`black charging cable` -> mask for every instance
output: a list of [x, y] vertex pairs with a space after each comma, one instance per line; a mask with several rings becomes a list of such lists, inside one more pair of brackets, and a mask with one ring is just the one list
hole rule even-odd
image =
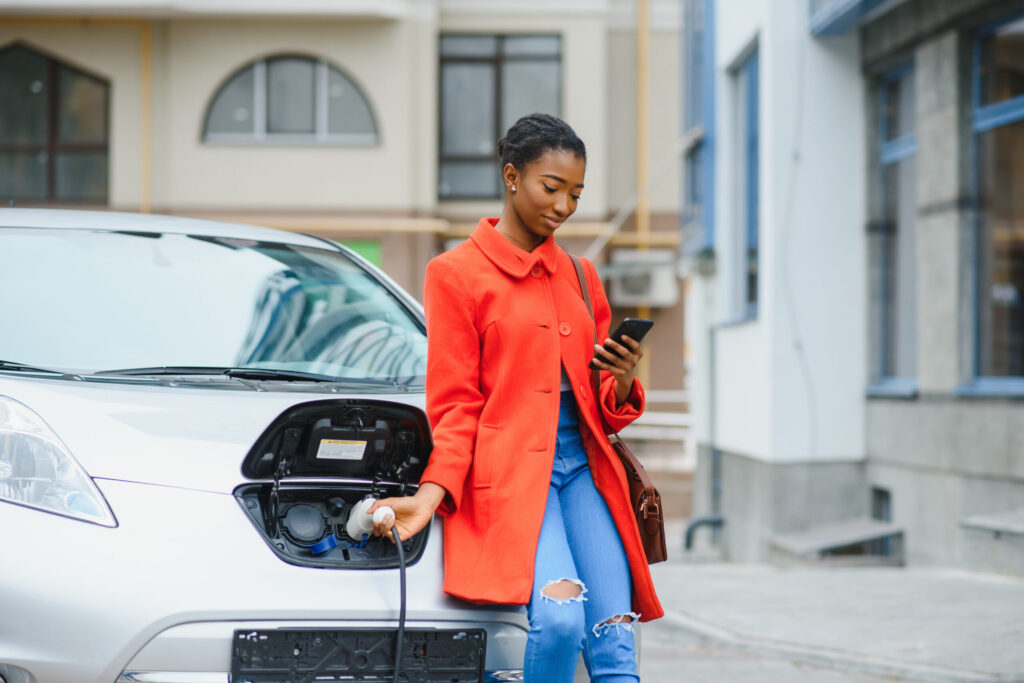
[[396, 525], [391, 528], [399, 558], [400, 578], [400, 608], [395, 651], [394, 683], [399, 683], [400, 677], [402, 654], [406, 616], [406, 571], [404, 550]]

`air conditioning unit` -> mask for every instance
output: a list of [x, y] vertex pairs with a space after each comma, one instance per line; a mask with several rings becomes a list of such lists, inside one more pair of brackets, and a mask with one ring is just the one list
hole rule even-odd
[[674, 306], [678, 300], [679, 284], [676, 275], [676, 258], [673, 250], [666, 249], [650, 249], [646, 250], [616, 250], [612, 252], [610, 265], [605, 268], [610, 285], [609, 289], [610, 301], [615, 306], [628, 307], [635, 306], [668, 307]]

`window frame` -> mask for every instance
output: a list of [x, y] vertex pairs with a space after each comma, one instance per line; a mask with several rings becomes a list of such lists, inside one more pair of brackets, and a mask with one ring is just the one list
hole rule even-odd
[[[489, 201], [501, 198], [502, 194], [497, 182], [495, 195], [467, 194], [457, 193], [442, 195], [440, 185], [443, 165], [447, 163], [484, 163], [493, 161], [498, 172], [500, 162], [496, 142], [506, 133], [502, 128], [502, 65], [508, 62], [555, 62], [557, 78], [559, 117], [565, 108], [564, 69], [564, 38], [561, 32], [506, 32], [502, 33], [446, 31], [438, 34], [438, 72], [437, 179], [436, 196], [439, 201]], [[490, 67], [494, 76], [494, 118], [492, 122], [492, 138], [495, 142], [494, 153], [489, 155], [445, 154], [443, 81], [445, 64], [484, 64]], [[504, 43], [509, 38], [520, 38], [539, 37], [557, 38], [558, 44], [557, 55], [504, 55]], [[482, 38], [494, 38], [496, 47], [493, 55], [445, 55], [443, 51], [443, 40], [447, 37]]]
[[1024, 375], [1012, 376], [981, 375], [981, 310], [982, 282], [981, 256], [982, 222], [980, 149], [979, 136], [1000, 127], [1024, 121], [1024, 94], [997, 103], [985, 105], [981, 104], [981, 76], [982, 44], [1002, 27], [1024, 19], [1024, 12], [1017, 12], [981, 27], [975, 34], [972, 47], [971, 144], [971, 196], [973, 243], [974, 252], [972, 272], [970, 278], [971, 289], [972, 347], [970, 354], [970, 375], [966, 382], [953, 390], [956, 395], [966, 397], [989, 397], [994, 396], [1019, 397], [1024, 396]]
[[[59, 204], [89, 206], [104, 206], [109, 204], [110, 190], [111, 82], [103, 77], [72, 64], [26, 42], [17, 40], [0, 47], [0, 53], [19, 47], [46, 60], [46, 109], [48, 120], [45, 143], [0, 143], [0, 153], [30, 153], [34, 152], [46, 154], [46, 193], [44, 197], [19, 196], [3, 197], [19, 204]], [[61, 68], [98, 83], [104, 90], [103, 143], [60, 142], [60, 72]], [[57, 155], [62, 151], [81, 152], [101, 152], [106, 155], [107, 169], [106, 187], [102, 198], [90, 199], [81, 197], [65, 198], [57, 196]]]
[[[275, 145], [298, 146], [306, 145], [360, 147], [375, 147], [381, 144], [381, 134], [376, 111], [364, 88], [346, 71], [325, 59], [300, 53], [277, 53], [250, 61], [233, 71], [219, 83], [206, 105], [203, 117], [200, 138], [201, 144], [226, 145]], [[269, 105], [267, 82], [268, 63], [280, 59], [299, 59], [312, 62], [314, 66], [314, 133], [276, 133], [268, 131]], [[208, 128], [214, 104], [226, 86], [248, 68], [253, 68], [252, 132], [240, 133], [209, 132]], [[367, 106], [374, 129], [372, 134], [329, 133], [328, 87], [331, 68], [342, 76], [355, 88]]]
[[[740, 54], [728, 69], [733, 102], [731, 122], [731, 132], [734, 136], [731, 167], [731, 176], [736, 187], [742, 189], [732, 197], [733, 215], [730, 220], [734, 244], [732, 250], [732, 275], [731, 316], [723, 324], [733, 325], [758, 320], [761, 279], [760, 228], [760, 70], [759, 41], [756, 37]], [[751, 254], [753, 254], [753, 288], [751, 281]]]
[[[887, 113], [889, 101], [889, 85], [903, 78], [913, 78], [916, 66], [913, 60], [909, 60], [882, 74], [876, 85], [877, 119], [877, 159], [874, 165], [878, 195], [879, 214], [884, 213], [888, 197], [888, 188], [885, 181], [885, 171], [889, 167], [917, 156], [916, 124], [913, 133], [890, 139]], [[890, 284], [888, 268], [883, 267], [889, 257], [889, 245], [887, 240], [880, 249], [878, 257], [881, 262], [871, 264], [882, 268], [880, 287], [881, 310], [878, 319], [874, 321], [878, 352], [872, 360], [872, 379], [865, 390], [869, 396], [888, 397], [914, 397], [917, 393], [916, 371], [913, 375], [895, 375], [886, 373], [890, 366], [888, 337], [890, 332], [889, 325], [888, 293]], [[916, 361], [916, 349], [914, 355]]]

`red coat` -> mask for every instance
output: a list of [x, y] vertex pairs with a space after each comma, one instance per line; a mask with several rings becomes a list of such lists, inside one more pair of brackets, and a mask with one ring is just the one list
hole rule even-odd
[[[559, 408], [560, 366], [564, 364], [579, 406], [581, 429], [595, 485], [608, 505], [625, 548], [632, 577], [633, 609], [645, 622], [662, 616], [630, 505], [624, 471], [601, 428], [588, 365], [593, 355], [594, 331], [570, 257], [549, 238], [531, 253], [517, 247], [493, 229], [498, 219], [485, 218], [466, 242], [428, 263], [424, 297], [428, 332], [427, 409], [433, 430], [434, 448], [421, 481], [437, 483], [450, 492], [439, 510], [444, 517], [445, 592], [473, 602], [527, 604], [531, 595], [536, 550], [553, 463]], [[611, 429], [623, 429], [643, 411], [643, 389], [637, 381], [628, 400], [616, 409], [613, 376], [603, 372], [599, 404]], [[594, 306], [600, 340], [607, 337], [611, 314], [607, 299], [592, 263], [583, 263]]]

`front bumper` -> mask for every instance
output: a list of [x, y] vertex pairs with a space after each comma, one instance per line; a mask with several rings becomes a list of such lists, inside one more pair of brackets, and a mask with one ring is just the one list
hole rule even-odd
[[[0, 589], [0, 665], [16, 666], [32, 675], [31, 683], [68, 683], [130, 681], [198, 683], [227, 681], [232, 633], [236, 628], [357, 627], [395, 627], [399, 610], [399, 570], [342, 570], [301, 567], [282, 562], [267, 546], [232, 495], [108, 480], [96, 481], [119, 519], [118, 528], [105, 528], [13, 505], [0, 504], [0, 521], [8, 549]], [[408, 571], [408, 627], [483, 628], [488, 632], [486, 669], [493, 671], [520, 670], [527, 628], [524, 609], [514, 607], [475, 606], [442, 594], [441, 528], [438, 521], [423, 555]]]

